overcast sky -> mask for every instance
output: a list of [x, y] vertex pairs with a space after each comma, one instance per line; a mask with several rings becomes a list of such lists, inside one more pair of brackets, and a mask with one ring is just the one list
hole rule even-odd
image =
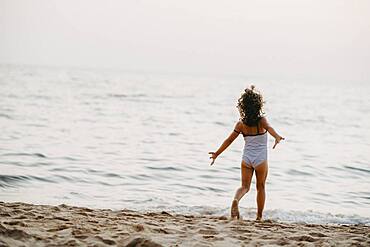
[[118, 1], [108, 0], [0, 0], [0, 63], [115, 68], [130, 70], [138, 70], [219, 74], [259, 75], [285, 77], [294, 76], [354, 80], [370, 80], [370, 0], [193, 0], [122, 0]]

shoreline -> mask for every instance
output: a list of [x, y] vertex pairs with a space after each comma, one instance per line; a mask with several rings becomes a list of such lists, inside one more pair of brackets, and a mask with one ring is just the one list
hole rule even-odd
[[295, 246], [370, 246], [370, 226], [360, 224], [352, 225], [315, 224], [299, 223], [290, 223], [268, 220], [260, 222], [252, 220], [232, 220], [225, 216], [195, 215], [172, 214], [164, 211], [160, 212], [141, 212], [125, 209], [121, 210], [99, 209], [92, 209], [84, 207], [69, 206], [64, 204], [58, 206], [38, 205], [16, 202], [8, 203], [0, 201], [0, 246], [62, 246], [187, 246], [254, 246], [258, 245]]

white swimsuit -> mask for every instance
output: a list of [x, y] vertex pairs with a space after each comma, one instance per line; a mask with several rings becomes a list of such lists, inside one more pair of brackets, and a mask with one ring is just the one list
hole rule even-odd
[[[267, 130], [263, 133], [258, 133], [254, 135], [245, 135], [243, 134], [245, 142], [245, 147], [244, 145], [242, 160], [245, 161], [246, 165], [255, 168], [262, 163], [267, 160], [267, 138], [268, 140]], [[234, 130], [235, 132], [239, 133], [241, 133], [235, 130]]]

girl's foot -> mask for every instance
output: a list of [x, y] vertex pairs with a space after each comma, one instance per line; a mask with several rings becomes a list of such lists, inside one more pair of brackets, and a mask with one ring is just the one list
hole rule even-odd
[[231, 218], [233, 219], [237, 218], [235, 219], [240, 219], [240, 216], [238, 206], [238, 200], [236, 199], [234, 199], [232, 203], [231, 210]]
[[256, 221], [262, 221], [262, 216], [258, 216], [257, 214]]

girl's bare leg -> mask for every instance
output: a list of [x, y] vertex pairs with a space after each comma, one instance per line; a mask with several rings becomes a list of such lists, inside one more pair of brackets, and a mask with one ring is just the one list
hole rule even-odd
[[256, 173], [256, 177], [257, 197], [257, 208], [258, 208], [256, 220], [261, 220], [265, 202], [265, 182], [267, 177], [268, 171], [268, 162], [266, 161], [259, 165], [255, 168]]
[[251, 182], [253, 175], [253, 168], [247, 166], [245, 162], [243, 161], [242, 160], [241, 167], [241, 175], [242, 185], [236, 191], [233, 202], [232, 201], [231, 212], [231, 217], [234, 218], [239, 218], [239, 215], [238, 204], [241, 198], [249, 191]]

